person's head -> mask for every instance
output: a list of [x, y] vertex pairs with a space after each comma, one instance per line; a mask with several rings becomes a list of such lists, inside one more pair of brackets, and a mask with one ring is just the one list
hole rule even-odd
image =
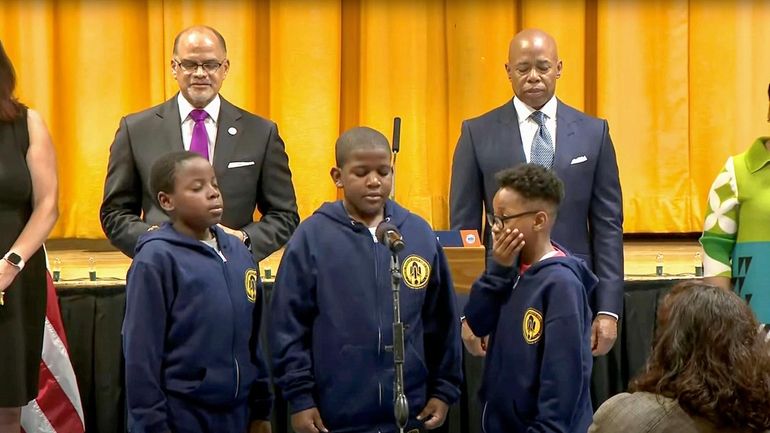
[[363, 223], [372, 226], [379, 222], [382, 217], [385, 203], [391, 192], [392, 181], [391, 151], [387, 138], [381, 133], [369, 127], [355, 127], [343, 133], [337, 140], [335, 146], [335, 154], [336, 166], [332, 168], [330, 174], [336, 186], [343, 189], [343, 203], [350, 216]]
[[732, 292], [696, 281], [679, 283], [662, 300], [658, 310], [655, 343], [647, 364], [646, 371], [632, 381], [631, 390], [655, 393], [678, 400], [681, 407], [691, 415], [704, 417], [721, 426], [738, 426], [761, 432], [770, 427], [770, 349], [759, 329], [759, 325], [746, 301]]
[[185, 29], [175, 37], [171, 64], [172, 74], [178, 83], [180, 91], [184, 98], [197, 108], [203, 108], [216, 97], [229, 70], [229, 63], [225, 41], [221, 34], [216, 30], [207, 26], [196, 26]]
[[163, 211], [169, 216], [176, 229], [181, 232], [196, 238], [205, 238], [208, 228], [220, 222], [223, 210], [223, 204], [213, 167], [207, 160], [197, 153], [186, 151], [178, 151], [163, 155], [153, 165], [151, 169], [150, 185], [151, 189]]
[[554, 38], [541, 30], [533, 29], [527, 29], [518, 33], [511, 41], [509, 47], [508, 61], [505, 65], [506, 72], [511, 83], [515, 94], [522, 102], [535, 109], [539, 109], [552, 98], [555, 93], [557, 79], [561, 77], [562, 63], [558, 56], [557, 47]]
[[495, 175], [499, 187], [493, 199], [493, 207], [492, 212], [487, 214], [487, 221], [493, 232], [498, 232], [504, 229], [518, 229], [524, 238], [526, 248], [535, 248], [539, 242], [550, 242], [550, 232], [555, 220], [564, 192], [563, 184], [552, 171], [540, 165], [531, 163], [519, 165], [513, 168], [502, 170]]
[[18, 102], [14, 95], [16, 80], [14, 68], [1, 42], [0, 43], [0, 121], [10, 121], [16, 118], [20, 115], [23, 105]]

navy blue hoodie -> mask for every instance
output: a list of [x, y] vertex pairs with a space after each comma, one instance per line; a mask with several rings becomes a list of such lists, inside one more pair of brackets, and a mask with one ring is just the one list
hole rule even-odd
[[[341, 201], [325, 204], [300, 225], [287, 245], [278, 272], [271, 302], [270, 344], [273, 352], [274, 378], [290, 404], [292, 413], [317, 406], [325, 426], [334, 433], [380, 431], [384, 433], [396, 431], [393, 408], [393, 354], [385, 350], [392, 342], [393, 303], [390, 282], [390, 252], [383, 244], [375, 243], [368, 227], [351, 220]], [[452, 282], [444, 254], [432, 230], [424, 220], [391, 201], [386, 201], [385, 217], [401, 231], [407, 247], [399, 253], [404, 275], [400, 292], [401, 317], [406, 326], [404, 375], [405, 391], [410, 407], [410, 428], [419, 424], [415, 419], [430, 397], [436, 397], [451, 405], [459, 398], [461, 379], [461, 341]]]
[[590, 343], [592, 316], [588, 300], [598, 280], [581, 259], [568, 255], [564, 257], [552, 257], [537, 262], [519, 277], [515, 268], [501, 266], [490, 258], [486, 272], [473, 284], [465, 311], [466, 321], [475, 335], [490, 335], [480, 396], [483, 404], [482, 425], [485, 433], [535, 432], [585, 433], [591, 423], [590, 379], [593, 360]]
[[200, 241], [178, 233], [168, 222], [160, 228], [147, 233], [139, 239], [133, 261], [127, 276], [125, 320], [123, 326], [123, 338], [126, 372], [126, 385], [130, 432], [149, 433], [170, 431], [173, 420], [168, 420], [167, 399], [172, 398], [184, 400], [197, 407], [225, 408], [250, 404], [251, 419], [268, 419], [272, 400], [269, 389], [268, 373], [258, 345], [259, 328], [261, 313], [261, 285], [252, 256], [243, 244], [217, 227], [212, 228], [226, 262], [209, 246]]

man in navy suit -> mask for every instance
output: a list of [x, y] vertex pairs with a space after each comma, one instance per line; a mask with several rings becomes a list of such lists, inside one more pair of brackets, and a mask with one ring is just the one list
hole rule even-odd
[[[496, 189], [495, 173], [520, 163], [535, 162], [552, 168], [565, 185], [565, 197], [553, 230], [552, 239], [586, 262], [600, 279], [592, 301], [592, 309], [595, 315], [592, 326], [592, 353], [596, 356], [604, 355], [611, 349], [617, 336], [617, 322], [623, 306], [623, 283], [622, 198], [615, 152], [609, 133], [607, 121], [589, 116], [565, 104], [554, 96], [557, 79], [561, 76], [562, 66], [554, 39], [543, 31], [528, 29], [517, 34], [510, 43], [508, 63], [504, 65], [516, 97], [501, 106], [479, 117], [464, 121], [460, 137], [454, 153], [450, 197], [450, 220], [452, 229], [482, 229], [483, 211], [492, 212], [492, 199]], [[479, 339], [464, 324], [463, 337], [469, 352], [482, 356], [485, 351]], [[527, 224], [528, 215], [518, 216], [516, 224]], [[485, 230], [485, 243], [489, 248], [489, 230]]]

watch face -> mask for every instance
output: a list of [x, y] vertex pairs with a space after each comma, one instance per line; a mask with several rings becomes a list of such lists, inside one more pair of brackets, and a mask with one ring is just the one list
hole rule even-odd
[[7, 260], [12, 264], [16, 266], [18, 266], [21, 262], [21, 258], [18, 254], [14, 253], [8, 253], [6, 257]]

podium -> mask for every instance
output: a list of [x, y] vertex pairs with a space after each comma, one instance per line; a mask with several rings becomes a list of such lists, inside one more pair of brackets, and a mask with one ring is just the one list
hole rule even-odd
[[485, 266], [485, 249], [482, 245], [477, 247], [443, 247], [448, 262], [456, 294], [461, 295], [468, 295], [474, 281], [484, 272]]
[[485, 257], [486, 253], [485, 248], [481, 245], [478, 233], [474, 230], [460, 230], [458, 231], [435, 231], [436, 235], [446, 255], [453, 281], [456, 294], [461, 295], [468, 295], [473, 282], [482, 274], [485, 268]]

